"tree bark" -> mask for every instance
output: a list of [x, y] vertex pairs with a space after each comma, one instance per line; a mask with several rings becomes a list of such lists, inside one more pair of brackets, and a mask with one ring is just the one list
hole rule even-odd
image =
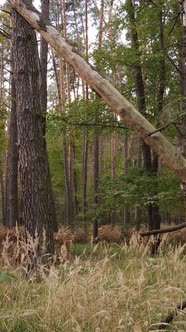
[[4, 185], [3, 174], [2, 163], [0, 160], [0, 180], [1, 196], [1, 210], [2, 220], [2, 224], [3, 226], [7, 226], [6, 219], [6, 215], [5, 200], [5, 192]]
[[[18, 160], [17, 137], [17, 127], [16, 104], [16, 91], [15, 80], [12, 74], [11, 91], [11, 111], [10, 116], [9, 135], [8, 152], [7, 159], [8, 157], [7, 164], [7, 174], [6, 176], [8, 181], [7, 185], [6, 200], [6, 205], [7, 209], [6, 214], [7, 221], [6, 222], [8, 227], [12, 227], [19, 223], [18, 204]], [[14, 61], [12, 55], [12, 64]], [[14, 65], [13, 63], [12, 68], [13, 70]]]
[[[123, 167], [124, 171], [124, 174], [127, 175], [128, 167], [129, 169], [128, 165], [129, 151], [128, 153], [129, 138], [127, 133], [124, 133], [124, 163]], [[130, 211], [128, 207], [126, 205], [123, 210], [123, 221], [124, 225], [126, 225], [130, 223]]]
[[156, 129], [143, 115], [138, 112], [132, 104], [121, 95], [117, 89], [116, 89], [94, 69], [81, 57], [79, 55], [72, 51], [72, 47], [68, 45], [56, 30], [55, 28], [45, 22], [41, 17], [39, 12], [32, 6], [26, 5], [20, 0], [9, 0], [9, 1], [13, 8], [23, 16], [31, 26], [39, 32], [52, 47], [54, 47], [58, 54], [60, 55], [73, 66], [75, 70], [90, 86], [94, 90], [98, 93], [111, 109], [122, 118], [130, 128], [152, 148], [176, 175], [181, 180], [186, 180], [186, 160], [178, 150], [166, 139], [162, 133], [157, 132], [151, 135]]
[[[47, 70], [48, 48], [48, 44], [43, 37], [41, 37], [40, 54], [40, 59], [41, 79], [41, 89], [40, 87], [41, 95], [41, 107], [43, 127], [43, 142], [46, 149], [46, 136], [45, 138], [46, 132], [46, 123], [47, 103]], [[47, 20], [49, 19], [49, 0], [42, 0], [41, 3], [41, 12], [44, 19]], [[54, 218], [52, 228], [55, 233], [58, 229], [57, 220], [58, 219]]]
[[[20, 179], [23, 208], [23, 219], [26, 231], [26, 238], [29, 246], [30, 242], [30, 237], [35, 244], [35, 248], [31, 247], [29, 251], [30, 261], [28, 268], [28, 272], [32, 272], [37, 266], [38, 259], [44, 258], [44, 254], [53, 254], [54, 248], [52, 226], [55, 220], [55, 210], [51, 187], [51, 181], [47, 153], [43, 137], [43, 121], [40, 97], [40, 70], [36, 36], [34, 31], [24, 19], [14, 10], [12, 17], [12, 39], [14, 62], [14, 80], [19, 83], [16, 88], [17, 116], [19, 156], [19, 163]], [[31, 5], [30, 0], [27, 4]]]

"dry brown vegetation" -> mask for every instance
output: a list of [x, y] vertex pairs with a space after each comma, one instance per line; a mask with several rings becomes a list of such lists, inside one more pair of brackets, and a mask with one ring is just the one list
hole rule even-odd
[[[135, 332], [158, 331], [158, 324], [177, 304], [186, 299], [186, 286], [185, 282], [186, 266], [185, 246], [178, 245], [173, 247], [165, 235], [161, 243], [159, 255], [152, 257], [149, 253], [149, 245], [141, 242], [133, 231], [129, 241], [122, 244], [109, 244], [105, 241], [112, 242], [119, 239], [120, 230], [103, 227], [100, 231], [103, 242], [95, 244], [85, 241], [85, 233], [73, 234], [67, 229], [60, 230], [55, 236], [56, 244], [60, 258], [58, 265], [54, 264], [47, 274], [44, 266], [39, 266], [39, 273], [30, 280], [26, 280], [25, 276], [24, 265], [27, 249], [22, 238], [22, 230], [10, 230], [8, 237], [4, 228], [0, 231], [1, 249], [0, 272], [13, 273], [15, 278], [8, 278], [0, 282], [0, 332], [70, 332], [74, 331], [81, 332]], [[167, 325], [166, 331], [186, 331], [185, 311], [178, 314], [173, 321], [172, 325]], [[185, 232], [180, 231], [182, 237]], [[79, 243], [82, 238], [84, 243]], [[75, 244], [75, 238], [79, 239]]]

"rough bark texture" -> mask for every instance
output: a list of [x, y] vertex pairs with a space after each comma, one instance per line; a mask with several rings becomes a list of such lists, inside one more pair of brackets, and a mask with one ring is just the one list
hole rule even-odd
[[10, 4], [28, 21], [30, 25], [38, 31], [57, 52], [60, 55], [73, 66], [75, 70], [90, 86], [94, 90], [95, 90], [110, 107], [116, 113], [126, 122], [128, 126], [152, 148], [177, 176], [180, 180], [186, 180], [186, 161], [178, 150], [159, 132], [154, 133], [153, 135], [148, 135], [156, 130], [154, 126], [138, 112], [132, 104], [128, 101], [104, 78], [83, 59], [77, 54], [72, 51], [72, 47], [68, 45], [56, 30], [51, 25], [47, 25], [41, 18], [39, 13], [32, 5], [29, 9], [21, 0], [9, 0]]
[[7, 177], [8, 181], [6, 197], [7, 202], [6, 203], [7, 210], [6, 214], [7, 220], [6, 222], [8, 227], [12, 227], [19, 223], [18, 216], [18, 160], [17, 137], [17, 127], [16, 104], [16, 90], [14, 78], [12, 76], [11, 98], [12, 96], [11, 105], [10, 121], [9, 132], [9, 136], [7, 168]]
[[[40, 54], [40, 59], [41, 79], [41, 86], [40, 90], [41, 100], [42, 123], [43, 123], [43, 138], [44, 148], [46, 148], [46, 137], [45, 139], [46, 131], [46, 123], [47, 103], [47, 68], [48, 48], [48, 44], [43, 37], [41, 37]], [[49, 19], [49, 0], [42, 0], [41, 3], [41, 12], [44, 19], [47, 20]], [[58, 227], [56, 218], [54, 218], [53, 221], [52, 227], [53, 231], [57, 231]]]
[[[40, 99], [40, 78], [39, 61], [36, 37], [34, 31], [24, 19], [15, 11], [12, 16], [13, 36], [14, 75], [15, 81], [20, 83], [16, 87], [17, 116], [18, 134], [19, 160], [20, 181], [23, 206], [23, 219], [27, 234], [29, 234], [33, 240], [37, 233], [39, 240], [35, 249], [37, 256], [41, 257], [44, 253], [48, 253], [52, 254], [54, 249], [53, 242], [52, 226], [55, 219], [55, 211], [51, 188], [51, 181], [47, 153], [43, 138], [43, 120]], [[34, 269], [35, 259], [33, 251], [31, 254], [31, 264], [28, 269]], [[44, 239], [46, 244], [45, 248], [43, 248], [43, 243]]]

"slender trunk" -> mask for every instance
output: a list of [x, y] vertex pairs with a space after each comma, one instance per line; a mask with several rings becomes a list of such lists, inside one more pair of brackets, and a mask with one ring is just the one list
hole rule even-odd
[[[41, 37], [40, 54], [40, 58], [41, 78], [41, 105], [43, 121], [43, 136], [45, 136], [46, 132], [46, 122], [47, 102], [47, 68], [48, 48], [48, 44], [43, 37]], [[49, 19], [49, 0], [42, 0], [41, 3], [41, 12], [44, 19], [47, 20]]]
[[[42, 115], [43, 131], [43, 142], [46, 149], [46, 136], [45, 138], [46, 132], [46, 123], [47, 103], [47, 69], [48, 49], [48, 44], [43, 37], [41, 37], [40, 54], [40, 60], [41, 80], [41, 85], [40, 92], [41, 98], [41, 111]], [[41, 12], [44, 19], [47, 20], [49, 19], [49, 0], [42, 0], [41, 3]], [[54, 218], [53, 221], [53, 226], [52, 224], [53, 231], [57, 231], [58, 227], [57, 222], [57, 218]]]
[[[128, 156], [129, 158], [128, 153], [128, 135], [126, 132], [124, 135], [124, 173], [126, 176], [128, 169]], [[128, 208], [129, 207], [124, 207], [123, 212], [123, 221], [124, 225], [129, 224], [130, 222], [130, 212]]]
[[[132, 45], [136, 51], [136, 54], [138, 54], [138, 63], [136, 67], [135, 80], [137, 100], [138, 110], [145, 116], [146, 110], [145, 89], [143, 80], [142, 71], [139, 53], [138, 33], [137, 32], [135, 19], [134, 8], [131, 0], [129, 0], [130, 9], [129, 16], [131, 27], [131, 39]], [[147, 221], [150, 229], [159, 228], [160, 226], [160, 222], [159, 209], [158, 205], [154, 204], [150, 204], [147, 208]], [[151, 151], [149, 145], [146, 144], [146, 142], [142, 141], [142, 149], [144, 168], [146, 175], [152, 176], [152, 164]], [[158, 97], [159, 105], [162, 105], [162, 100], [164, 91], [161, 84], [160, 85]], [[160, 34], [162, 34], [162, 26], [160, 26]], [[162, 22], [162, 17], [160, 16], [161, 24]], [[161, 41], [162, 43], [162, 39], [160, 37]], [[162, 71], [162, 67], [161, 68]]]
[[[159, 48], [160, 52], [159, 69], [159, 85], [158, 89], [157, 102], [158, 115], [159, 117], [163, 110], [163, 102], [165, 90], [165, 77], [166, 73], [165, 69], [164, 42], [164, 31], [162, 13], [162, 9], [160, 8], [158, 12], [159, 34]], [[152, 204], [151, 210], [152, 220], [152, 224], [150, 228], [151, 229], [159, 229], [160, 227], [161, 222], [161, 218], [159, 210], [159, 205], [157, 204]], [[151, 169], [151, 173], [154, 175], [158, 176], [159, 160], [159, 158], [157, 154], [153, 152]], [[154, 195], [157, 194], [157, 188], [155, 188]], [[163, 1], [159, 0], [159, 4], [161, 7], [162, 2]]]
[[[99, 201], [99, 135], [97, 129], [98, 128], [95, 128], [94, 133], [94, 166], [93, 175], [94, 199], [93, 199], [95, 211], [97, 211], [97, 205]], [[104, 6], [104, 0], [101, 0], [101, 7], [99, 15], [99, 23], [98, 44], [98, 48], [101, 49], [102, 45], [103, 26]], [[98, 236], [98, 229], [99, 227], [98, 216], [97, 214], [95, 221], [94, 219], [93, 228], [93, 239], [96, 239]], [[87, 0], [86, 1], [86, 29], [86, 39], [87, 61], [88, 59], [88, 14], [87, 16], [88, 11], [87, 4]], [[99, 116], [99, 115], [96, 110], [95, 119], [95, 123]], [[96, 95], [96, 99], [100, 97]]]
[[[114, 179], [116, 176], [116, 133], [114, 129], [111, 133], [111, 177]], [[116, 222], [116, 213], [114, 210], [111, 215], [111, 220], [112, 226], [114, 226]]]
[[[181, 46], [182, 44], [181, 53], [181, 90], [183, 98], [182, 110], [185, 112], [186, 111], [185, 100], [184, 98], [186, 97], [186, 10], [185, 12], [186, 6], [186, 0], [183, 1], [182, 21], [182, 39]], [[182, 126], [181, 130], [182, 136], [182, 143], [181, 141], [183, 153], [184, 157], [186, 157], [186, 115], [184, 115], [182, 119]]]
[[[11, 111], [10, 115], [9, 134], [9, 139], [7, 161], [7, 182], [8, 180], [7, 186], [6, 201], [7, 210], [6, 214], [8, 227], [12, 227], [19, 223], [18, 210], [18, 160], [17, 137], [17, 127], [16, 104], [16, 88], [14, 78], [12, 74], [11, 97]], [[13, 65], [12, 68], [13, 70]]]
[[[87, 219], [86, 215], [88, 207], [87, 200], [87, 188], [88, 168], [88, 155], [89, 141], [88, 132], [87, 128], [84, 128], [83, 135], [83, 141], [82, 162], [82, 191], [83, 201], [82, 205], [83, 219], [85, 230], [87, 229]], [[85, 28], [83, 24], [82, 24], [84, 32], [85, 53], [86, 59], [88, 62], [88, 5], [87, 0], [85, 0]], [[84, 100], [88, 100], [89, 97], [88, 84], [82, 81], [83, 95]]]
[[88, 163], [88, 148], [89, 144], [88, 135], [88, 130], [86, 129], [84, 129], [83, 136], [83, 142], [82, 161], [82, 197], [83, 195], [82, 199], [83, 201], [82, 206], [83, 220], [85, 228], [85, 230], [87, 226], [86, 222], [87, 222], [86, 218], [87, 208], [88, 208], [87, 203], [87, 185], [88, 167], [87, 169]]
[[[95, 210], [97, 209], [97, 205], [99, 201], [98, 191], [99, 187], [99, 137], [97, 133], [95, 133], [94, 142], [94, 202]], [[99, 223], [96, 214], [96, 219], [94, 220], [93, 227], [93, 239], [96, 239], [98, 236], [98, 231]]]
[[2, 163], [0, 160], [0, 180], [1, 196], [1, 208], [2, 220], [2, 224], [3, 226], [7, 226], [6, 219], [6, 213], [5, 198], [5, 194], [4, 183], [3, 174]]
[[[74, 206], [75, 204], [74, 208], [75, 206], [74, 213], [75, 211], [75, 216], [78, 216], [79, 212], [79, 206], [78, 191], [78, 181], [76, 169], [74, 167], [73, 172], [74, 188]], [[73, 158], [75, 161], [75, 148], [73, 145]]]
[[[2, 42], [2, 44], [0, 48], [1, 53], [0, 56], [0, 84], [0, 107], [2, 114], [1, 113], [2, 119], [1, 117], [0, 136], [1, 145], [0, 148], [0, 182], [1, 202], [1, 206], [2, 222], [3, 226], [8, 226], [7, 223], [7, 218], [6, 199], [7, 187], [4, 178], [4, 169], [3, 165], [5, 161], [4, 153], [6, 153], [4, 148], [3, 147], [4, 141], [3, 143], [3, 138], [5, 138], [5, 124], [3, 120], [4, 105], [3, 104], [5, 95], [4, 91], [4, 87], [5, 81], [4, 83], [5, 74], [4, 76], [5, 62], [5, 47]], [[8, 157], [6, 160], [6, 165], [8, 161]], [[8, 125], [8, 120], [7, 123]], [[6, 179], [8, 178], [7, 176]]]
[[[67, 132], [63, 130], [63, 143], [64, 161], [64, 165], [66, 196], [67, 223], [68, 225], [72, 227], [74, 223], [74, 199], [73, 195], [74, 189], [74, 183], [73, 160], [73, 138], [71, 132], [69, 135], [69, 142], [67, 142]], [[63, 73], [61, 76], [61, 85], [62, 91], [61, 95], [65, 98], [65, 89], [67, 92], [67, 103], [68, 111], [70, 111], [71, 100], [70, 77], [70, 67], [68, 63], [66, 61], [65, 66], [65, 73], [63, 68]], [[66, 4], [64, 0], [61, 0], [62, 10], [62, 34], [65, 40], [67, 39], [67, 32], [66, 9]], [[65, 105], [65, 99], [61, 102]], [[66, 85], [65, 86], [65, 81], [66, 81]], [[61, 68], [62, 70], [62, 65]], [[66, 80], [65, 79], [66, 76]]]

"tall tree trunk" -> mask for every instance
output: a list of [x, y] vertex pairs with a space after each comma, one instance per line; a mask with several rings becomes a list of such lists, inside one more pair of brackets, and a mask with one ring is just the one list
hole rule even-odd
[[[96, 212], [98, 202], [99, 202], [99, 151], [99, 134], [97, 128], [95, 128], [94, 133], [94, 166], [93, 175], [94, 199], [93, 199], [95, 210]], [[99, 14], [99, 21], [98, 42], [98, 47], [100, 50], [102, 46], [103, 28], [104, 7], [104, 0], [101, 0], [101, 6]], [[96, 239], [98, 236], [98, 230], [99, 226], [98, 217], [97, 215], [95, 221], [94, 219], [93, 228], [93, 239]], [[87, 57], [87, 61], [88, 59], [88, 20], [87, 15], [88, 11], [87, 4], [87, 0], [86, 1], [86, 31], [87, 39], [86, 37], [87, 43], [86, 41]], [[100, 114], [97, 114], [97, 110], [96, 109], [95, 119], [95, 123]], [[96, 99], [100, 99], [98, 95], [96, 95]]]
[[[128, 150], [128, 135], [126, 132], [124, 135], [124, 166], [123, 164], [124, 168], [124, 173], [126, 176], [128, 169], [128, 159], [129, 155]], [[124, 225], [129, 224], [130, 222], [130, 212], [128, 208], [129, 207], [124, 207], [123, 212], [123, 221]]]
[[[181, 89], [182, 95], [184, 100], [183, 101], [182, 108], [184, 112], [186, 111], [185, 100], [184, 98], [186, 97], [186, 0], [184, 0], [182, 6], [182, 35], [181, 46], [182, 44], [181, 51]], [[186, 115], [184, 115], [182, 121], [182, 126], [181, 130], [182, 136], [182, 144], [183, 154], [186, 159]]]
[[[41, 79], [41, 86], [40, 90], [41, 100], [41, 110], [42, 114], [43, 130], [43, 140], [44, 146], [46, 149], [46, 136], [45, 138], [46, 132], [46, 123], [47, 103], [47, 70], [48, 48], [48, 44], [43, 37], [41, 37], [40, 54], [40, 59]], [[44, 19], [47, 20], [49, 19], [49, 0], [42, 0], [41, 3], [41, 12]], [[53, 219], [52, 229], [56, 232], [58, 228], [57, 222], [57, 218]]]
[[3, 44], [3, 42], [0, 48], [1, 53], [0, 56], [0, 108], [1, 112], [0, 117], [2, 121], [1, 123], [0, 130], [0, 144], [1, 142], [0, 151], [0, 181], [1, 201], [1, 206], [2, 222], [3, 226], [7, 226], [7, 216], [6, 211], [7, 213], [6, 206], [6, 192], [5, 188], [6, 188], [4, 177], [4, 164], [5, 160], [3, 148], [3, 136], [5, 139], [4, 131], [5, 133], [5, 124], [3, 120], [4, 104], [3, 106], [5, 94], [4, 93], [4, 86], [5, 82], [4, 81], [5, 77], [4, 73], [5, 65], [5, 48]]
[[[53, 233], [53, 227], [56, 216], [51, 186], [51, 182], [47, 152], [43, 137], [43, 121], [40, 97], [40, 70], [36, 36], [34, 31], [22, 17], [14, 10], [12, 17], [12, 39], [14, 62], [14, 80], [19, 83], [16, 88], [17, 116], [19, 156], [19, 163], [20, 179], [23, 208], [23, 218], [26, 231], [26, 238], [29, 246], [29, 236], [35, 244], [35, 248], [31, 247], [29, 252], [30, 260], [28, 267], [28, 272], [31, 272], [37, 268], [38, 259], [40, 260], [46, 254], [53, 254], [54, 250]], [[28, 2], [31, 6], [31, 1]]]
[[[136, 65], [135, 72], [135, 81], [136, 91], [138, 110], [144, 115], [146, 114], [146, 110], [145, 91], [142, 73], [140, 58], [139, 54], [140, 54], [139, 48], [137, 28], [136, 29], [135, 14], [134, 7], [132, 1], [133, 0], [128, 0], [129, 8], [129, 15], [131, 34], [131, 42], [132, 46], [135, 50], [138, 57], [137, 62], [139, 63]], [[155, 205], [157, 204], [150, 204], [147, 208], [147, 220], [149, 227], [150, 230], [160, 226], [160, 224], [156, 221], [159, 220], [160, 222], [160, 217], [156, 218], [159, 214], [159, 210], [158, 206]], [[142, 141], [142, 152], [143, 156], [144, 168], [146, 175], [150, 176], [152, 173], [152, 168], [151, 151], [150, 147], [145, 143], [147, 142]]]
[[82, 207], [83, 221], [85, 229], [87, 228], [87, 222], [86, 215], [88, 206], [87, 205], [87, 185], [88, 167], [88, 147], [89, 143], [88, 138], [88, 132], [87, 128], [84, 128], [83, 133], [83, 139], [82, 158]]
[[[159, 0], [159, 5], [160, 7], [158, 11], [159, 34], [159, 49], [160, 53], [159, 68], [159, 85], [158, 90], [157, 101], [158, 117], [160, 116], [163, 110], [163, 102], [165, 90], [165, 77], [166, 73], [165, 68], [165, 58], [164, 51], [165, 47], [164, 42], [164, 32], [163, 21], [161, 5], [162, 5], [162, 0]], [[157, 204], [152, 204], [152, 220], [153, 228], [151, 229], [158, 229], [160, 228], [161, 220], [159, 209], [159, 205]], [[159, 158], [157, 154], [153, 152], [151, 170], [152, 174], [158, 176], [159, 160]], [[155, 188], [155, 190], [154, 194], [157, 194], [157, 188]], [[158, 121], [158, 125], [159, 127], [159, 123]]]
[[[94, 171], [93, 169], [94, 183], [93, 185], [94, 189], [94, 202], [95, 210], [97, 209], [97, 205], [99, 201], [98, 191], [99, 185], [99, 137], [97, 133], [95, 133], [94, 142]], [[93, 227], [93, 239], [96, 239], [98, 236], [98, 228], [99, 226], [97, 214], [96, 215], [96, 219], [94, 220]]]
[[[114, 129], [111, 133], [111, 176], [113, 180], [116, 176], [116, 133]], [[116, 222], [116, 213], [114, 210], [111, 215], [111, 222], [112, 226], [114, 226]], [[114, 115], [113, 116], [114, 118]]]
[[[89, 141], [88, 132], [87, 128], [83, 128], [83, 139], [82, 160], [82, 195], [83, 201], [82, 203], [83, 221], [85, 229], [86, 231], [87, 227], [87, 218], [86, 216], [88, 207], [87, 200], [87, 188], [88, 168], [88, 155]], [[85, 26], [82, 24], [84, 32], [84, 37], [85, 51], [86, 61], [88, 61], [88, 55], [89, 57], [88, 50], [88, 4], [87, 0], [85, 0]], [[87, 83], [82, 81], [83, 94], [83, 98], [84, 100], [88, 100], [89, 96], [88, 85]]]
[[[47, 102], [47, 68], [48, 48], [48, 44], [43, 37], [41, 37], [40, 54], [40, 58], [41, 78], [41, 105], [43, 121], [43, 135], [45, 138], [46, 130], [46, 122]], [[44, 19], [47, 20], [49, 19], [49, 0], [42, 0], [41, 3], [41, 12]], [[45, 139], [44, 142], [46, 143]]]
[[[11, 109], [9, 127], [9, 138], [7, 159], [7, 175], [6, 173], [7, 180], [6, 205], [6, 210], [7, 208], [6, 215], [7, 220], [6, 222], [8, 227], [12, 227], [19, 223], [18, 206], [18, 160], [17, 137], [17, 127], [16, 104], [16, 90], [15, 81], [12, 73], [11, 92]], [[12, 57], [12, 72], [14, 69], [14, 65], [13, 54]]]
[[7, 226], [6, 219], [6, 212], [5, 195], [5, 190], [4, 185], [3, 172], [2, 163], [0, 159], [0, 181], [1, 197], [1, 210], [2, 220], [2, 224], [3, 226]]

